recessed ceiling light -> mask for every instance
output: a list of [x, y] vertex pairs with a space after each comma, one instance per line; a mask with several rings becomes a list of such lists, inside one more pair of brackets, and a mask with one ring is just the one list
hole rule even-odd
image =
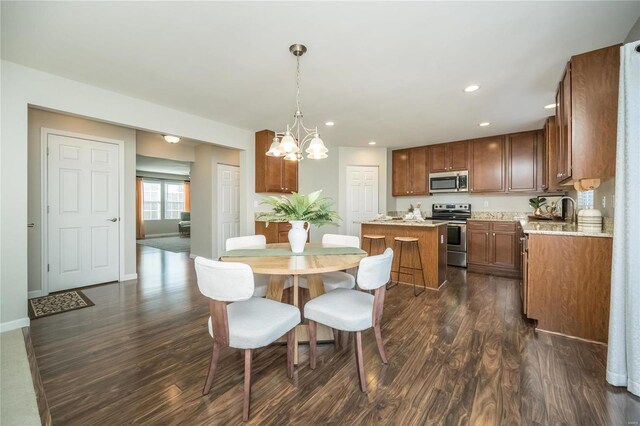
[[326, 124], [324, 125], [329, 126], [334, 126], [335, 123], [332, 121], [328, 121], [324, 123]]
[[371, 141], [367, 144], [372, 145], [376, 145], [376, 142], [375, 141]]
[[468, 85], [464, 90], [465, 93], [469, 93], [477, 91], [480, 87], [479, 85]]
[[544, 107], [546, 109], [552, 109], [556, 108], [556, 104], [554, 103], [550, 104], [549, 104]]
[[164, 138], [166, 142], [174, 144], [179, 142], [180, 140], [180, 138], [176, 136], [168, 135], [163, 135]]
[[483, 122], [479, 123], [480, 128], [481, 127], [485, 127], [490, 125], [492, 123], [488, 122]]

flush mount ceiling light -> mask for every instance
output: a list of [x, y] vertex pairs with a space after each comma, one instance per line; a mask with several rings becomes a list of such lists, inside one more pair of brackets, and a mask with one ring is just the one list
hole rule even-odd
[[481, 127], [485, 127], [490, 125], [492, 123], [488, 122], [483, 122], [479, 123], [480, 128]]
[[549, 104], [544, 107], [546, 109], [552, 109], [556, 108], [556, 104], [554, 102], [553, 104]]
[[163, 135], [164, 138], [166, 142], [173, 144], [178, 143], [180, 140], [180, 138], [176, 136], [168, 135]]
[[372, 145], [376, 145], [376, 142], [375, 141], [371, 141], [367, 144]]
[[317, 127], [311, 128], [306, 128], [303, 124], [302, 120], [303, 116], [300, 106], [300, 57], [308, 50], [303, 44], [292, 44], [289, 49], [292, 54], [296, 57], [297, 68], [296, 69], [296, 110], [294, 116], [294, 121], [292, 126], [287, 125], [286, 132], [277, 132], [269, 149], [266, 154], [267, 156], [278, 157], [284, 156], [284, 160], [295, 160], [299, 161], [303, 159], [302, 149], [307, 146], [306, 152], [309, 159], [322, 159], [327, 158], [328, 151], [318, 133]]
[[478, 85], [473, 84], [475, 85], [470, 85], [466, 87], [465, 87], [463, 91], [466, 93], [471, 93], [476, 91], [481, 87]]
[[328, 121], [324, 123], [326, 124], [324, 125], [329, 126], [334, 126], [335, 123], [332, 121]]

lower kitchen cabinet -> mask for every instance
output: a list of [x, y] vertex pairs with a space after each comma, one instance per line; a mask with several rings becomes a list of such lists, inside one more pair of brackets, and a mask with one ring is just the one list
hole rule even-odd
[[[288, 243], [288, 232], [291, 228], [291, 224], [287, 222], [273, 222], [269, 223], [262, 221], [255, 221], [255, 235], [265, 235], [266, 240], [267, 244], [276, 243]], [[309, 235], [307, 235], [307, 243], [309, 240]]]
[[473, 272], [478, 272], [511, 277], [520, 277], [520, 251], [519, 234], [517, 222], [501, 221], [487, 221], [469, 220], [467, 224], [468, 258], [468, 271]]
[[530, 234], [524, 238], [522, 287], [523, 291], [523, 310], [526, 316], [537, 321], [536, 329], [599, 342], [606, 343], [608, 335], [611, 274], [612, 238], [534, 234]]

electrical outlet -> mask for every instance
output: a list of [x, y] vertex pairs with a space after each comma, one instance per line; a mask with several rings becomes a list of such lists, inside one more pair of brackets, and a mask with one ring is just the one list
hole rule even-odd
[[489, 203], [488, 201], [484, 201], [483, 203], [483, 207], [487, 208], [488, 206], [489, 208]]
[[602, 199], [602, 208], [605, 209], [606, 207], [606, 196], [603, 196]]

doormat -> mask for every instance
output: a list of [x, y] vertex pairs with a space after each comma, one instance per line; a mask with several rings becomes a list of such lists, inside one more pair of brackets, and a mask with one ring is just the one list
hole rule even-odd
[[75, 290], [52, 294], [47, 296], [28, 300], [28, 314], [30, 319], [36, 319], [69, 311], [94, 306], [94, 304], [81, 290]]

